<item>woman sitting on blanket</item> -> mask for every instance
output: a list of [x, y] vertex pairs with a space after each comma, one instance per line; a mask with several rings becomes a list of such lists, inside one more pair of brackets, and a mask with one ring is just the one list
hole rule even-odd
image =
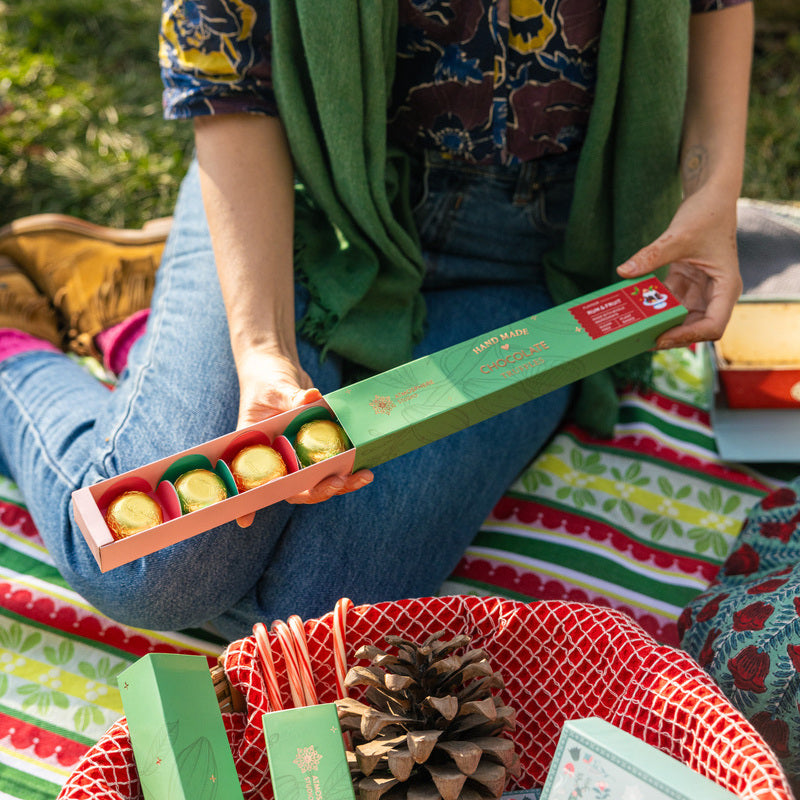
[[[167, 117], [194, 119], [197, 155], [182, 186], [165, 250], [159, 228], [117, 234], [68, 220], [29, 219], [0, 232], [0, 471], [17, 482], [56, 564], [72, 587], [112, 618], [137, 626], [166, 630], [208, 623], [229, 638], [239, 637], [258, 620], [323, 614], [343, 594], [362, 603], [435, 593], [501, 494], [557, 428], [572, 400], [579, 420], [603, 433], [613, 427], [615, 388], [606, 374], [585, 382], [579, 394], [566, 387], [388, 463], [371, 472], [329, 478], [287, 502], [101, 574], [72, 516], [71, 492], [305, 403], [368, 373], [435, 351], [625, 277], [642, 277], [669, 263], [665, 283], [690, 310], [686, 322], [659, 337], [659, 348], [718, 338], [740, 290], [735, 241], [735, 204], [741, 185], [752, 30], [752, 6], [740, 0], [656, 3], [647, 0], [536, 0], [355, 3], [165, 0], [160, 49]], [[112, 393], [60, 351], [60, 347], [99, 354], [120, 377]], [[647, 364], [628, 364], [624, 379], [642, 379]], [[151, 299], [152, 265], [161, 260]]]

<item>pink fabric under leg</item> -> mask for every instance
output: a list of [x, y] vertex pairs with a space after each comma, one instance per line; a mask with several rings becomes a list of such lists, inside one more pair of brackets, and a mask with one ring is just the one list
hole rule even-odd
[[48, 341], [36, 337], [23, 331], [7, 328], [0, 328], [0, 361], [21, 353], [31, 351], [41, 351], [62, 352]]
[[116, 325], [101, 332], [96, 338], [97, 347], [103, 355], [104, 365], [113, 374], [118, 375], [122, 372], [127, 364], [129, 352], [134, 343], [139, 339], [144, 332], [149, 314], [149, 309], [142, 309]]

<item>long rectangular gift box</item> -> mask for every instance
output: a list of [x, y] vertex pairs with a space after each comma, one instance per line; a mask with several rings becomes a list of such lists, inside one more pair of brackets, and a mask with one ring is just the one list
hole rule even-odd
[[[316, 404], [281, 414], [161, 460], [79, 490], [73, 494], [74, 515], [102, 571], [106, 571], [297, 494], [329, 476], [372, 467], [462, 429], [652, 348], [658, 335], [683, 320], [687, 312], [660, 282], [653, 277], [637, 281], [625, 281], [515, 322], [327, 394]], [[270, 444], [284, 457], [289, 473], [263, 485], [239, 493], [231, 475], [230, 461], [241, 448], [254, 443]], [[298, 463], [293, 442], [302, 424], [317, 418], [332, 419], [341, 424], [352, 446], [345, 452], [302, 469]], [[162, 523], [124, 538], [115, 538], [107, 523], [107, 508], [122, 492], [142, 491], [161, 507]], [[181, 474], [199, 468], [216, 472], [226, 488], [227, 498], [188, 513], [182, 512], [174, 484]]]

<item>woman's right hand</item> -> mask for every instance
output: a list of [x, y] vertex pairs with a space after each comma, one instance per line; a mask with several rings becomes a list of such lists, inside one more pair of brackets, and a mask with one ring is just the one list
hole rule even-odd
[[[323, 396], [313, 385], [310, 378], [294, 359], [277, 352], [255, 350], [239, 356], [237, 364], [240, 384], [240, 396], [238, 428], [242, 428], [276, 415], [315, 402]], [[334, 496], [354, 491], [370, 483], [374, 477], [370, 470], [361, 470], [350, 475], [329, 477], [299, 494], [287, 499], [288, 503], [305, 504], [322, 502]], [[256, 515], [251, 514], [237, 520], [240, 526], [247, 527]]]
[[237, 361], [240, 390], [239, 410], [237, 429], [243, 428], [265, 419], [319, 400], [323, 396], [312, 384], [310, 377], [299, 365], [295, 359], [282, 353], [259, 349], [240, 355]]

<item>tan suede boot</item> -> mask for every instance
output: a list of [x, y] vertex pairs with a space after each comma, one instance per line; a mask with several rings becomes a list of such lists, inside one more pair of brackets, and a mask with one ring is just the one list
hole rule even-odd
[[19, 265], [60, 314], [66, 324], [66, 347], [79, 354], [99, 356], [94, 338], [99, 333], [149, 305], [157, 269], [171, 223], [171, 218], [155, 220], [139, 230], [114, 229], [96, 225], [70, 216], [55, 214], [42, 214], [19, 219], [0, 229], [0, 254], [8, 257]]
[[8, 258], [0, 256], [0, 328], [9, 328], [19, 330], [49, 342], [60, 347], [62, 340], [55, 311], [48, 301], [37, 289], [28, 277]]

